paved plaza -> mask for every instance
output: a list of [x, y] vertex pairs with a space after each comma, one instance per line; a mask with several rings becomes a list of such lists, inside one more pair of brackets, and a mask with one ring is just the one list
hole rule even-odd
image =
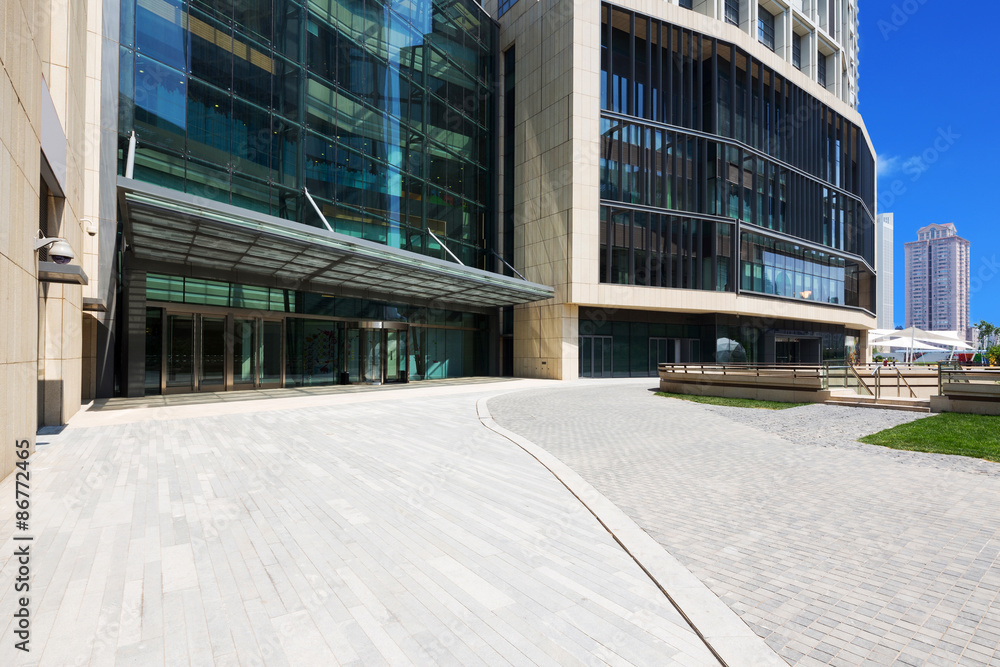
[[32, 653], [12, 650], [14, 475], [0, 483], [1, 664], [86, 665], [598, 665], [719, 665], [703, 641], [608, 532], [553, 475], [516, 445], [482, 426], [476, 414], [477, 397], [549, 383], [523, 381], [461, 385], [424, 383], [404, 388], [354, 392], [275, 392], [271, 400], [193, 400], [113, 403], [102, 410], [81, 414], [58, 436], [41, 436], [32, 462]]
[[855, 438], [922, 415], [830, 406], [809, 406], [778, 412], [715, 407], [653, 396], [651, 380], [553, 382], [469, 380], [377, 388], [353, 388], [114, 401], [79, 415], [60, 434], [40, 436], [32, 470], [32, 653], [13, 652], [14, 477], [0, 481], [0, 599], [3, 665], [720, 665], [714, 649], [731, 666], [774, 664], [779, 654], [791, 665], [1000, 665], [1000, 465], [969, 459], [902, 452], [860, 444]]
[[544, 447], [609, 498], [705, 583], [784, 658], [794, 665], [1000, 665], [1000, 465], [965, 458], [896, 451], [857, 443], [856, 438], [921, 415], [870, 409], [814, 405], [777, 412], [706, 406], [652, 395], [653, 382], [632, 380], [526, 391], [492, 398], [487, 404], [496, 423]]

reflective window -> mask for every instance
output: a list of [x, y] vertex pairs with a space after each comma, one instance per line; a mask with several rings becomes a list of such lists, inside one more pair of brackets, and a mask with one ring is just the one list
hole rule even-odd
[[474, 266], [489, 269], [485, 223], [495, 193], [494, 98], [496, 25], [474, 0], [445, 0], [384, 6], [373, 1], [309, 3], [307, 10], [294, 3], [275, 5], [268, 0], [228, 3], [211, 0], [123, 0], [119, 132], [123, 139], [134, 129], [139, 139], [135, 178], [321, 227], [313, 207], [304, 204], [303, 186], [308, 187], [336, 230], [445, 259], [444, 249], [429, 239], [428, 229], [445, 239], [450, 250]]
[[149, 145], [183, 151], [185, 147], [187, 94], [187, 77], [180, 71], [166, 66], [144, 56], [137, 56], [135, 63], [134, 99], [135, 104], [134, 119], [136, 133], [140, 136], [143, 145]]
[[762, 7], [758, 7], [758, 40], [773, 52], [775, 48], [775, 16]]
[[600, 218], [601, 282], [716, 291], [732, 291], [735, 286], [731, 284], [732, 266], [732, 225], [678, 216], [664, 215], [606, 207], [602, 206]]
[[216, 19], [209, 15], [192, 8], [188, 16], [190, 43], [187, 61], [187, 70], [190, 75], [215, 86], [228, 91], [232, 85], [234, 46], [231, 26]]
[[[795, 236], [838, 252], [861, 256], [871, 266], [874, 258], [874, 160], [862, 132], [855, 125], [734, 45], [605, 4], [602, 11], [601, 102], [604, 110], [616, 113], [601, 119], [599, 153], [600, 199], [616, 211], [656, 209], [669, 219], [695, 219], [701, 216], [719, 216]], [[639, 240], [623, 235], [637, 232], [632, 221], [627, 226], [604, 215], [601, 237], [601, 274], [605, 281], [643, 284], [637, 263], [652, 261], [638, 249]], [[682, 272], [668, 283], [673, 286], [709, 289], [726, 282], [713, 268], [714, 282], [705, 278], [706, 271]], [[761, 14], [761, 38], [774, 40], [774, 16]], [[751, 269], [750, 281], [763, 284], [764, 276]], [[649, 226], [649, 243], [653, 245], [654, 229]], [[650, 267], [648, 280], [657, 274]]]
[[769, 238], [758, 234], [744, 233], [741, 240], [741, 290], [829, 304], [854, 306], [873, 311], [873, 295], [874, 275], [861, 263], [784, 241]]
[[740, 0], [725, 0], [725, 21], [734, 25], [740, 25]]
[[498, 10], [498, 17], [504, 15], [518, 0], [500, 0]]
[[232, 128], [232, 118], [231, 109], [232, 99], [227, 93], [196, 80], [190, 80], [187, 100], [187, 119], [188, 137], [187, 152], [191, 155], [203, 160], [210, 161], [222, 167], [228, 167], [230, 158], [230, 140]]
[[137, 52], [177, 69], [184, 69], [187, 63], [188, 41], [189, 34], [185, 27], [186, 17], [183, 0], [141, 0], [136, 3], [121, 3], [132, 5], [127, 9], [123, 9], [123, 17], [135, 15], [135, 46]]

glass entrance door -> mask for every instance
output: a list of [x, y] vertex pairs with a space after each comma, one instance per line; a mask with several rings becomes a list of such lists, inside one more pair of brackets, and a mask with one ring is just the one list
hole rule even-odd
[[359, 382], [361, 379], [361, 330], [354, 328], [350, 328], [346, 330], [345, 343], [345, 358], [347, 378], [349, 383]]
[[397, 330], [389, 329], [384, 331], [385, 340], [384, 345], [385, 352], [384, 357], [385, 361], [384, 382], [405, 382], [409, 379], [405, 366], [407, 358], [407, 346], [408, 330]]
[[171, 314], [167, 316], [166, 331], [164, 338], [165, 352], [164, 356], [165, 366], [165, 390], [176, 392], [194, 391], [194, 365], [195, 361], [194, 348], [194, 317], [190, 315]]
[[359, 382], [371, 384], [379, 384], [391, 382], [405, 382], [409, 378], [406, 369], [408, 346], [408, 325], [392, 322], [361, 322], [347, 329], [347, 370], [350, 382]]
[[384, 350], [383, 341], [385, 332], [381, 329], [362, 329], [362, 341], [363, 357], [361, 382], [373, 384], [382, 384], [383, 351]]
[[200, 327], [198, 365], [198, 391], [224, 391], [226, 375], [226, 317], [200, 316]]
[[259, 387], [280, 387], [282, 382], [282, 336], [283, 326], [280, 320], [273, 321], [263, 320], [261, 327], [261, 341]]
[[580, 336], [580, 377], [612, 377], [612, 336]]
[[671, 339], [659, 337], [651, 337], [649, 340], [649, 373], [654, 376], [658, 374], [658, 365], [661, 363], [676, 363], [678, 359], [677, 351], [679, 347], [679, 341], [675, 339]]
[[[282, 321], [220, 314], [178, 313], [167, 312], [163, 318], [161, 387], [167, 393], [219, 391], [281, 386], [283, 381], [284, 349], [284, 327]], [[335, 341], [327, 336], [322, 339], [327, 347], [335, 347]], [[150, 356], [147, 349], [147, 376], [149, 372], [150, 358], [156, 360], [156, 355]], [[327, 368], [327, 376], [332, 378], [333, 370]]]
[[232, 384], [234, 389], [247, 389], [255, 387], [257, 346], [256, 341], [255, 320], [251, 319], [235, 318], [233, 323], [232, 370]]
[[799, 346], [799, 340], [792, 338], [776, 338], [775, 343], [775, 362], [781, 364], [795, 364], [801, 362]]

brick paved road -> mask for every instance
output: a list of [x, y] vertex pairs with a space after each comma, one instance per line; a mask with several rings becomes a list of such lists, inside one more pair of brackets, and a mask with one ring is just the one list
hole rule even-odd
[[32, 653], [14, 653], [11, 630], [14, 602], [14, 475], [0, 482], [0, 665], [396, 665], [598, 665], [718, 665], [705, 646], [649, 579], [586, 510], [549, 472], [514, 444], [481, 426], [476, 414], [476, 398], [491, 388], [413, 389], [184, 407], [187, 416], [161, 408], [82, 415], [59, 436], [44, 437], [32, 462]]
[[[604, 493], [703, 581], [793, 665], [833, 665], [1000, 665], [1000, 465], [948, 457], [899, 452], [852, 442], [853, 438], [915, 417], [904, 413], [826, 406], [809, 406], [776, 413], [715, 408], [651, 395], [649, 380], [621, 382], [599, 381], [580, 387], [520, 392], [491, 398], [488, 405], [496, 422], [546, 448]], [[864, 426], [852, 430], [855, 414]], [[788, 440], [767, 432], [770, 428], [786, 435]]]

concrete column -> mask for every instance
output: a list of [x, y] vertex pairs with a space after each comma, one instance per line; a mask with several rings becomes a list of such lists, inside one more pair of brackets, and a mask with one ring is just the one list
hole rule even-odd
[[836, 73], [834, 85], [835, 85], [834, 94], [840, 99], [845, 99], [843, 85], [844, 80], [843, 67], [843, 50], [841, 49], [836, 52], [833, 57], [831, 63]]
[[792, 60], [792, 23], [793, 25], [792, 13], [790, 9], [787, 9], [779, 15], [775, 16], [775, 53], [785, 61], [790, 63]]
[[818, 66], [817, 62], [818, 54], [818, 37], [815, 30], [811, 30], [808, 36], [802, 40], [802, 70], [811, 80], [816, 81], [818, 76]]
[[695, 0], [692, 5], [693, 10], [713, 18], [717, 18], [720, 16], [719, 11], [721, 0]]
[[759, 6], [757, 0], [740, 0], [740, 29], [755, 40], [757, 36], [756, 32]]

